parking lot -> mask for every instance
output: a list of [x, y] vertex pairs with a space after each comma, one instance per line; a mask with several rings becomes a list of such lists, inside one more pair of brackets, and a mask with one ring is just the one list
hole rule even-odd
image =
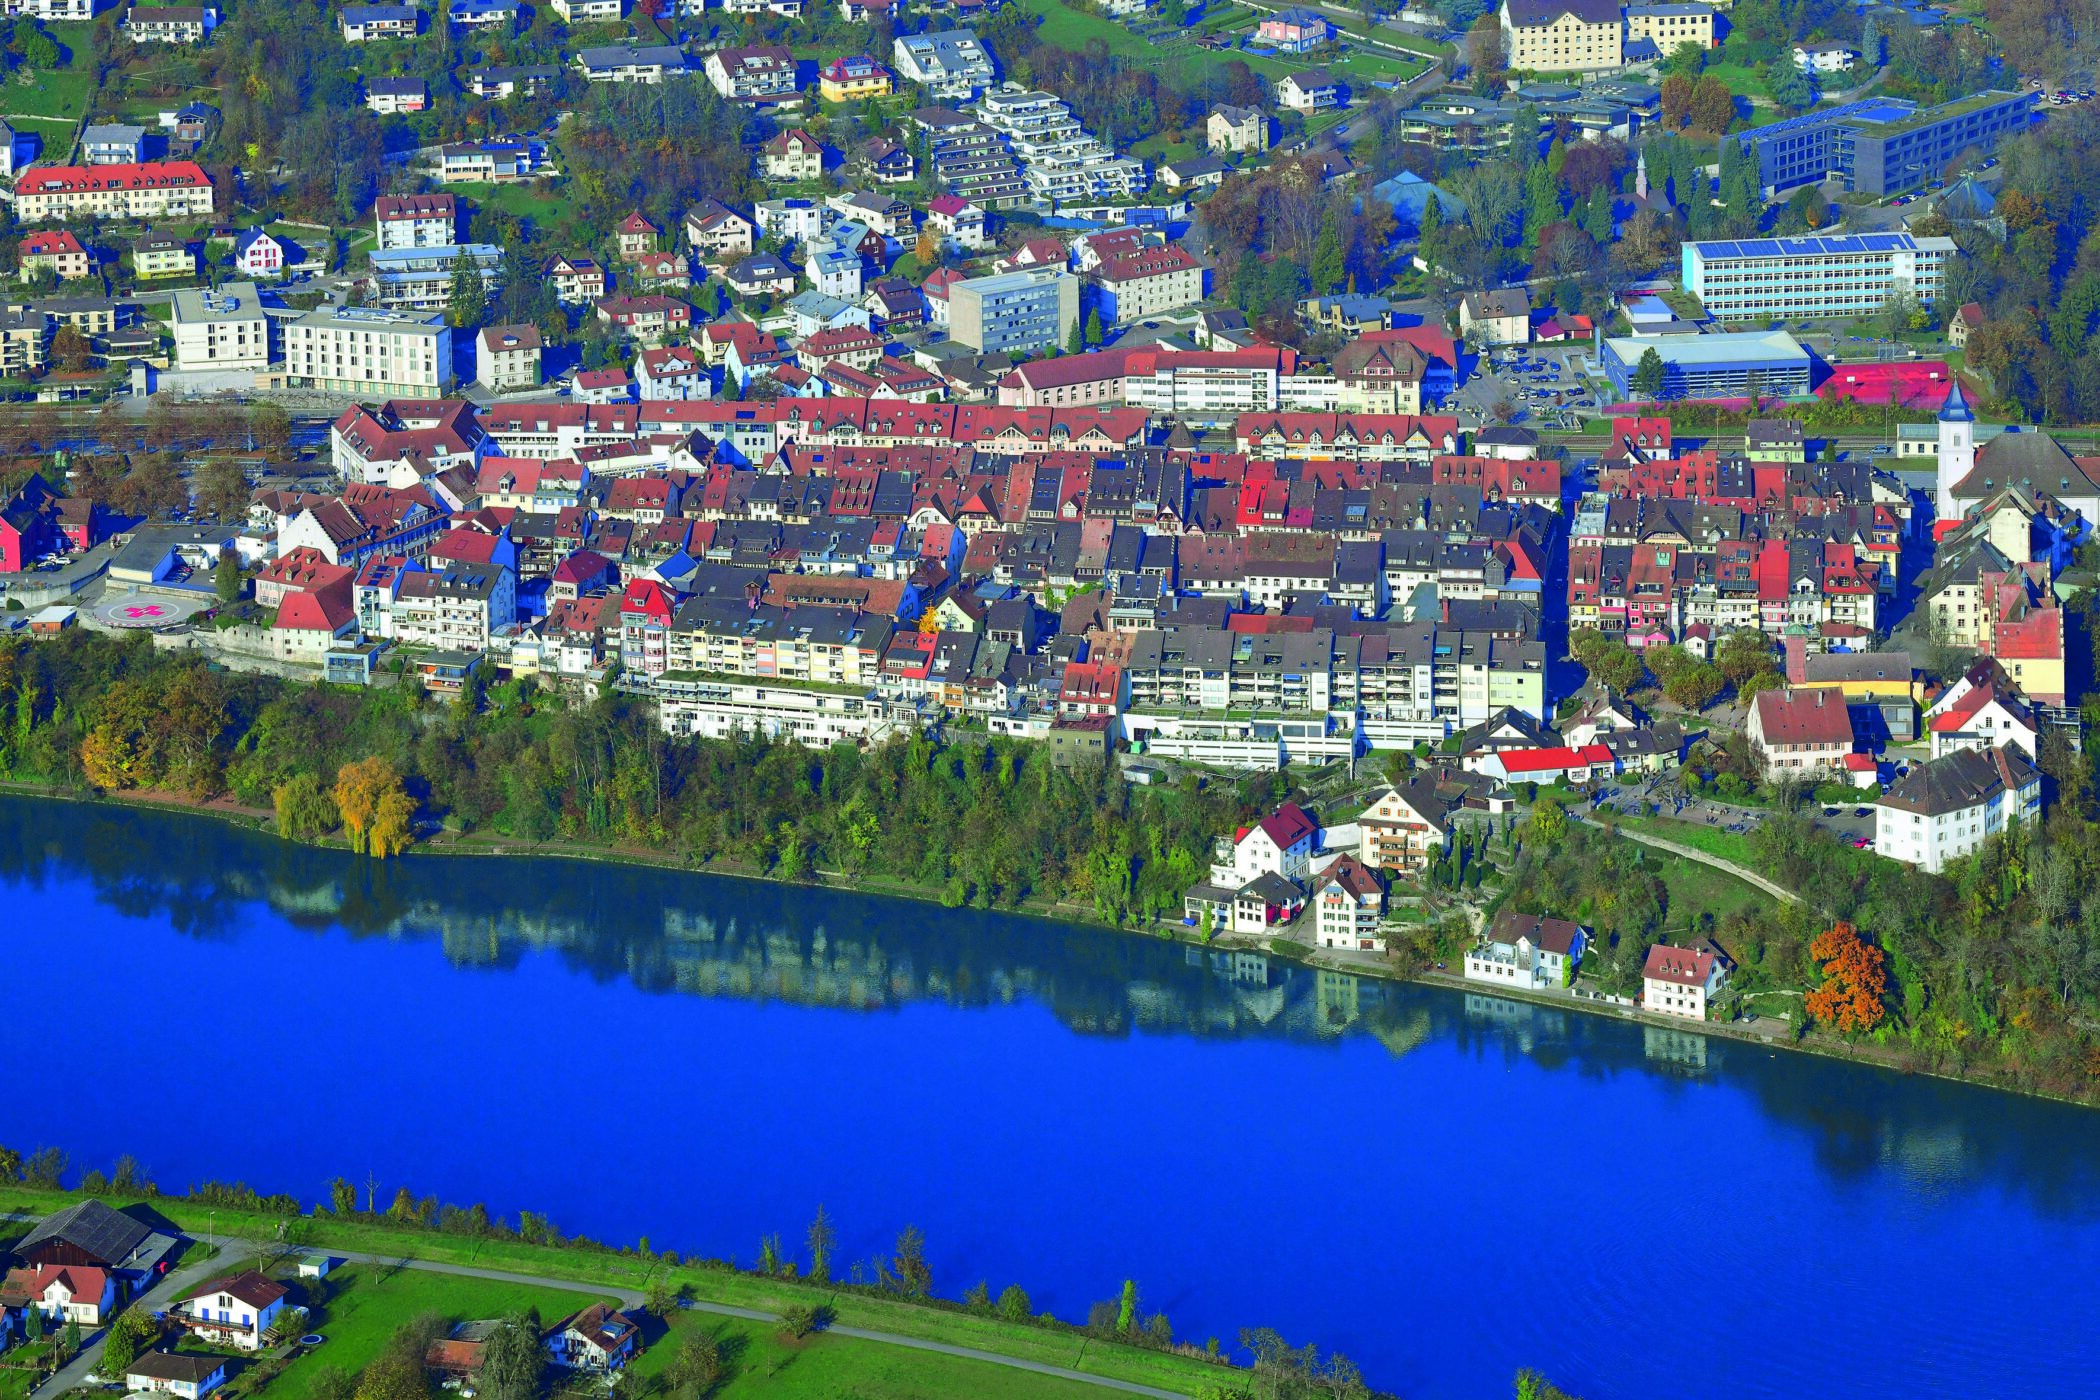
[[[1739, 835], [1752, 834], [1771, 814], [1767, 809], [1741, 806], [1686, 795], [1672, 774], [1635, 782], [1624, 782], [1601, 787], [1590, 794], [1591, 810], [1613, 810], [1626, 815], [1658, 815]], [[1871, 805], [1854, 800], [1843, 804], [1820, 804], [1802, 809], [1816, 824], [1854, 848], [1871, 849], [1876, 832], [1877, 817]]]
[[1473, 374], [1450, 402], [1469, 429], [1493, 422], [1495, 404], [1505, 401], [1516, 413], [1511, 421], [1538, 429], [1578, 430], [1583, 417], [1596, 415], [1600, 400], [1586, 376], [1591, 357], [1586, 341], [1560, 344], [1494, 347], [1475, 364]]

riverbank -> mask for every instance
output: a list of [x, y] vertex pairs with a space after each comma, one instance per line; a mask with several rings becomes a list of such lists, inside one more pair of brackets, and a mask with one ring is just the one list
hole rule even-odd
[[[1815, 1030], [1802, 1039], [1773, 1017], [1749, 1024], [1686, 1020], [1546, 991], [1534, 993], [1471, 982], [1449, 971], [1399, 968], [1383, 956], [1320, 949], [1289, 936], [1262, 937], [1221, 935], [1205, 941], [1183, 925], [1162, 923], [1150, 928], [1101, 920], [1091, 907], [1032, 896], [1013, 908], [995, 911], [1044, 921], [1080, 925], [1124, 935], [1215, 950], [1257, 952], [1318, 970], [1522, 1000], [1607, 1019], [1741, 1041], [1869, 1067], [1900, 1075], [1923, 1077], [2081, 1107], [2094, 1107], [2090, 1100], [2043, 1092], [1984, 1072], [1954, 1074], [1915, 1065], [1906, 1046], [1840, 1039]], [[570, 840], [534, 843], [496, 835], [447, 833], [410, 847], [407, 855], [422, 857], [463, 856], [562, 859], [660, 871], [724, 876], [748, 881], [947, 906], [936, 889], [905, 881], [819, 870], [808, 881], [785, 881], [722, 856], [698, 865], [643, 848], [591, 844]], [[98, 794], [1, 781], [0, 791], [91, 805], [103, 804], [210, 817], [277, 839], [272, 812], [221, 799], [201, 802], [181, 794], [135, 790]], [[332, 838], [301, 845], [353, 854], [345, 841]], [[1603, 826], [1621, 839], [1633, 839], [1634, 833], [1611, 822]], [[1725, 862], [1709, 863], [1735, 874]]]
[[[930, 1369], [945, 1380], [915, 1393], [962, 1398], [982, 1394], [1004, 1365], [1033, 1375], [1029, 1394], [1081, 1396], [1132, 1387], [1156, 1394], [1195, 1395], [1246, 1374], [1224, 1363], [1118, 1343], [1063, 1324], [1014, 1321], [949, 1305], [734, 1270], [725, 1263], [672, 1262], [677, 1255], [529, 1244], [511, 1237], [454, 1235], [366, 1218], [342, 1220], [319, 1209], [297, 1216], [168, 1196], [97, 1196], [115, 1207], [142, 1206], [191, 1236], [214, 1243], [223, 1257], [265, 1257], [273, 1251], [304, 1249], [479, 1278], [496, 1274], [608, 1292], [634, 1308], [652, 1291], [682, 1297], [700, 1312], [770, 1322], [795, 1307], [828, 1309], [837, 1341], [928, 1350], [975, 1367]], [[41, 1217], [90, 1195], [13, 1184], [0, 1187], [0, 1216]], [[661, 1365], [643, 1365], [643, 1374], [654, 1375]]]

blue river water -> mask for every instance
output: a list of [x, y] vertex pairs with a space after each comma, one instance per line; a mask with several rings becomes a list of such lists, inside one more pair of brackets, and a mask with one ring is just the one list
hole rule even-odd
[[1481, 997], [1331, 974], [1052, 923], [701, 876], [549, 860], [415, 858], [377, 866], [184, 816], [0, 797], [0, 953], [17, 1045], [44, 1044], [53, 1076], [0, 1094], [0, 1144], [63, 1147], [79, 1167], [134, 1153], [166, 1190], [217, 1177], [320, 1200], [333, 1176], [550, 1218], [566, 1232], [751, 1262], [768, 1232], [795, 1246], [820, 1201], [841, 1226], [843, 1258], [873, 1260], [908, 1222], [924, 1230], [938, 1292], [1021, 1282], [1037, 1306], [1076, 1320], [1130, 1278], [1186, 1339], [1264, 1326], [1344, 1351], [1383, 1389], [1417, 1400], [1500, 1396], [1526, 1364], [1586, 1397], [2043, 1396], [2082, 1393], [2100, 1367], [2100, 1114], [1971, 1088]]

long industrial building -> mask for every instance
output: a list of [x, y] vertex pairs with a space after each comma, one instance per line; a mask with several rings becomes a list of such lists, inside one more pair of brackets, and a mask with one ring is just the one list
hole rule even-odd
[[1991, 91], [1922, 109], [1908, 100], [1879, 96], [1818, 112], [1812, 112], [1732, 136], [1738, 154], [1757, 160], [1760, 184], [1767, 194], [1835, 178], [1849, 190], [1883, 196], [1920, 187], [1942, 176], [1958, 155], [1993, 151], [2002, 139], [2026, 129], [2034, 119], [2038, 93]]
[[1682, 288], [1698, 298], [1709, 314], [1720, 320], [1820, 319], [1858, 316], [1879, 310], [1900, 287], [1928, 308], [1936, 304], [1945, 266], [1957, 248], [1951, 238], [1888, 233], [1688, 242], [1681, 247]]
[[1633, 397], [1631, 379], [1646, 350], [1654, 349], [1663, 363], [1662, 401], [1740, 398], [1754, 393], [1771, 397], [1799, 397], [1810, 393], [1813, 361], [1808, 351], [1789, 333], [1774, 331], [1681, 335], [1604, 337], [1599, 340], [1599, 363], [1622, 397]]

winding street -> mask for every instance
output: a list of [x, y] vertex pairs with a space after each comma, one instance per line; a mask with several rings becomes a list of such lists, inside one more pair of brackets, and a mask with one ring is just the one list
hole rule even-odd
[[[1186, 1394], [977, 1349], [856, 1327], [832, 1325], [822, 1330], [839, 1336], [927, 1351], [1088, 1384], [1107, 1390], [1168, 1400], [1187, 1400]], [[642, 1292], [565, 1278], [542, 1276], [386, 1254], [316, 1248], [334, 1259], [491, 1281], [565, 1290], [614, 1298], [622, 1309], [639, 1309], [645, 1300]], [[225, 1267], [231, 1251], [251, 1247], [253, 1242], [234, 1237], [203, 1234], [189, 1237], [219, 1247], [218, 1256], [173, 1271], [131, 1304], [162, 1311]], [[103, 1351], [104, 1330], [84, 1339], [80, 1353], [30, 1394], [32, 1400], [48, 1400], [85, 1384]], [[683, 1305], [687, 1310], [768, 1323], [781, 1321], [776, 1313], [688, 1299]]]

